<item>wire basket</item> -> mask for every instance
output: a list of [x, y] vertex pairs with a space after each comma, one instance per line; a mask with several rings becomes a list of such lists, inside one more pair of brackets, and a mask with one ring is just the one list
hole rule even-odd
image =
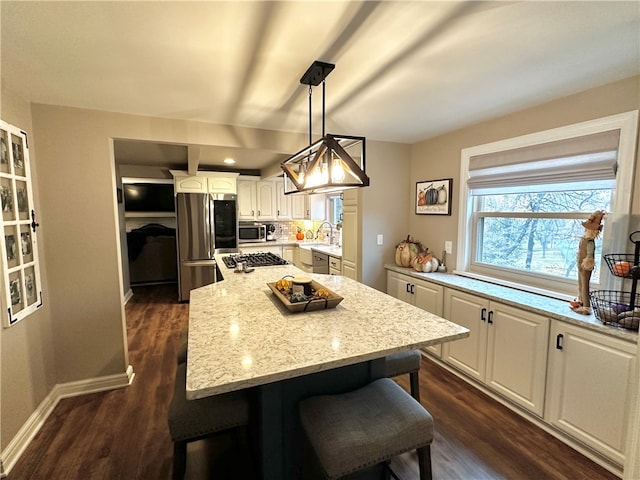
[[626, 278], [633, 278], [637, 279], [640, 278], [640, 268], [634, 254], [617, 254], [605, 254], [604, 257], [606, 263], [610, 271], [614, 276]]
[[636, 294], [634, 299], [630, 292], [605, 290], [596, 290], [590, 292], [590, 303], [593, 308], [595, 316], [603, 323], [613, 325], [632, 330], [638, 330], [640, 323], [640, 294]]

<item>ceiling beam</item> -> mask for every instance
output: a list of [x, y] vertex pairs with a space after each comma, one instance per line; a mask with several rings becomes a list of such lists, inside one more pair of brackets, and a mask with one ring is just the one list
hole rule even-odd
[[188, 145], [187, 156], [188, 171], [189, 175], [196, 175], [200, 163], [201, 149], [199, 145]]

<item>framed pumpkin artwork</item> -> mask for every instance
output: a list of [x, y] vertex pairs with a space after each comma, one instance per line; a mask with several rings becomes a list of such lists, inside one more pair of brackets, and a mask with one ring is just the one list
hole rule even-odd
[[429, 180], [416, 183], [415, 214], [442, 215], [451, 215], [452, 191], [453, 178], [447, 179]]

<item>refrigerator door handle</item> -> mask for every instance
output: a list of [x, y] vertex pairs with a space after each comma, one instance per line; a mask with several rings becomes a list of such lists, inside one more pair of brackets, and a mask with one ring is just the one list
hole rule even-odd
[[183, 261], [182, 264], [187, 267], [209, 266], [216, 266], [216, 261], [214, 260], [192, 260], [188, 261]]

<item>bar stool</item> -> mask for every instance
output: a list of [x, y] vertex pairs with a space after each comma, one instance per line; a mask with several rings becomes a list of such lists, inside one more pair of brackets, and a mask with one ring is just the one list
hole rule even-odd
[[217, 433], [248, 425], [249, 417], [249, 403], [246, 391], [242, 390], [195, 400], [186, 400], [186, 363], [181, 363], [177, 367], [173, 399], [169, 408], [168, 419], [169, 428], [174, 447], [173, 470], [173, 480], [185, 478], [187, 443], [205, 438]]
[[384, 377], [358, 389], [344, 394], [313, 396], [300, 402], [299, 411], [304, 432], [326, 479], [334, 480], [363, 471], [408, 451], [417, 450], [421, 480], [431, 479], [431, 464], [430, 445], [433, 440], [434, 424], [431, 414], [396, 383]]
[[385, 377], [393, 377], [408, 373], [410, 377], [410, 385], [411, 395], [420, 403], [419, 373], [422, 356], [420, 350], [414, 348], [414, 350], [399, 352], [385, 357]]
[[180, 337], [177, 354], [177, 362], [178, 364], [186, 362], [187, 358], [188, 333], [188, 328], [186, 327], [181, 330]]

